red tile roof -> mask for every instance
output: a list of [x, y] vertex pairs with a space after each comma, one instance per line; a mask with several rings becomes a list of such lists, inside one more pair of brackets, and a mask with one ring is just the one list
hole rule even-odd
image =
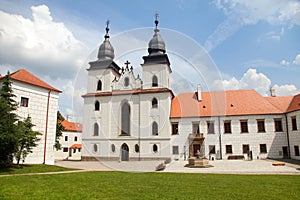
[[271, 114], [278, 114], [283, 113], [287, 110], [289, 103], [288, 103], [293, 97], [273, 97], [267, 98], [262, 96], [253, 90], [227, 90], [229, 91], [206, 92], [202, 92], [202, 101], [199, 102], [197, 99], [197, 93], [182, 93], [177, 96], [172, 100], [171, 111], [170, 118], [189, 117], [198, 117], [221, 116], [227, 116], [248, 115]]
[[287, 110], [287, 112], [291, 112], [293, 111], [300, 110], [300, 94], [296, 95], [295, 95], [290, 104]]
[[82, 148], [82, 144], [74, 144], [69, 148], [72, 149], [81, 149]]
[[70, 122], [67, 120], [65, 120], [61, 123], [64, 127], [66, 132], [67, 131], [78, 132], [82, 132], [82, 125], [80, 123]]
[[10, 73], [10, 78], [13, 80], [21, 81], [22, 82], [33, 85], [48, 89], [53, 91], [60, 92], [62, 92], [61, 91], [51, 86], [45, 82], [35, 76], [26, 70], [25, 69], [21, 69], [17, 71], [11, 74]]

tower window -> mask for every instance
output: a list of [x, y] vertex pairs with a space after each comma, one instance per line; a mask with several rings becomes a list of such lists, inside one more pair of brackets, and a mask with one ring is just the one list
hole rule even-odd
[[139, 153], [140, 149], [139, 151], [139, 145], [137, 144], [135, 144], [135, 152], [138, 153]]
[[152, 125], [152, 135], [158, 135], [158, 126], [157, 122], [153, 122]]
[[157, 108], [158, 106], [158, 102], [156, 98], [153, 98], [152, 101], [152, 108]]
[[100, 109], [100, 105], [99, 101], [96, 101], [95, 104], [95, 111], [99, 111]]
[[96, 122], [94, 125], [94, 136], [98, 136], [99, 134], [99, 126]]
[[115, 145], [113, 143], [111, 146], [111, 150], [114, 154], [115, 150]]
[[103, 81], [99, 80], [97, 86], [97, 90], [100, 91], [102, 90], [102, 82]]
[[154, 153], [157, 153], [158, 151], [158, 146], [155, 144], [153, 144], [152, 149]]
[[158, 79], [156, 75], [155, 74], [152, 78], [152, 87], [157, 87], [158, 85]]
[[97, 152], [98, 151], [98, 147], [97, 144], [94, 144], [93, 148], [94, 152]]

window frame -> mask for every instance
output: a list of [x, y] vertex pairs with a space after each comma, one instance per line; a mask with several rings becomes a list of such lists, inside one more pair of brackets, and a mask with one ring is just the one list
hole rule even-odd
[[297, 121], [296, 116], [292, 116], [291, 119], [292, 127], [292, 131], [297, 131]]
[[225, 145], [225, 153], [228, 154], [233, 154], [233, 150], [232, 145]]
[[173, 147], [172, 145], [172, 155], [179, 155], [179, 146], [178, 145], [174, 145]]
[[295, 156], [300, 156], [299, 147], [298, 145], [294, 145], [294, 151], [295, 155], [294, 153]]
[[192, 134], [200, 134], [200, 122], [192, 122]]
[[97, 100], [95, 103], [94, 109], [95, 111], [99, 111], [100, 109], [100, 102]]
[[265, 120], [263, 119], [257, 119], [257, 132], [260, 133], [265, 133], [266, 132], [265, 125]]
[[152, 152], [154, 153], [158, 153], [158, 145], [157, 144], [153, 144], [152, 147]]
[[[231, 124], [231, 120], [225, 120], [224, 123], [224, 134], [231, 134], [232, 133]], [[225, 127], [228, 126], [230, 127]]]
[[217, 145], [211, 145], [207, 146], [209, 147], [209, 155], [214, 154], [216, 154], [216, 151], [215, 146]]
[[260, 146], [260, 153], [262, 154], [266, 154], [267, 152], [267, 144], [259, 144]]
[[158, 123], [155, 121], [153, 121], [152, 124], [152, 136], [158, 136]]
[[28, 107], [29, 105], [29, 98], [27, 97], [21, 97], [20, 106], [23, 107]]
[[97, 91], [102, 91], [102, 81], [100, 80], [98, 80], [97, 85]]
[[93, 136], [99, 136], [99, 129], [100, 131], [99, 124], [96, 122], [95, 122], [93, 128]]
[[211, 121], [207, 121], [207, 134], [215, 134], [215, 130], [214, 121], [210, 120]]
[[179, 123], [177, 122], [173, 122], [171, 123], [172, 133], [170, 134], [174, 135], [178, 135], [179, 134], [178, 127]]
[[249, 154], [250, 150], [250, 145], [248, 144], [242, 144], [242, 153], [245, 154]]
[[158, 108], [158, 102], [157, 98], [154, 97], [151, 102], [152, 106], [152, 109], [154, 109]]
[[[247, 133], [249, 133], [248, 122], [248, 120], [240, 120], [240, 130], [242, 134]], [[246, 128], [245, 130], [243, 129]], [[245, 126], [244, 124], [245, 122]]]
[[282, 119], [283, 118], [275, 118], [274, 121], [274, 128], [275, 132], [283, 132]]
[[158, 87], [158, 77], [155, 75], [153, 75], [152, 78], [152, 87]]

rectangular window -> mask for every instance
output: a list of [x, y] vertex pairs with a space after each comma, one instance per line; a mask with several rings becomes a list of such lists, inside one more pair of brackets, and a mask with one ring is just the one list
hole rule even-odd
[[21, 96], [21, 101], [20, 106], [24, 107], [28, 107], [29, 99], [30, 98], [22, 97]]
[[275, 132], [282, 132], [283, 130], [282, 123], [282, 119], [281, 118], [279, 119], [274, 119]]
[[65, 141], [68, 141], [68, 136], [65, 136]]
[[68, 147], [64, 147], [63, 150], [63, 152], [68, 152]]
[[292, 130], [297, 130], [297, 125], [296, 116], [295, 116], [291, 118], [292, 122]]
[[199, 127], [199, 123], [193, 123], [192, 126], [192, 133], [195, 134], [199, 134], [200, 132]]
[[172, 135], [177, 135], [178, 133], [178, 123], [172, 123]]
[[242, 120], [240, 121], [241, 133], [248, 133], [248, 124], [247, 120]]
[[77, 141], [78, 139], [76, 135], [74, 138], [74, 141]]
[[264, 119], [260, 119], [258, 120], [257, 121], [257, 128], [258, 132], [265, 132], [265, 124]]
[[231, 133], [231, 121], [225, 121], [224, 124], [224, 133], [227, 134]]
[[207, 121], [207, 130], [208, 134], [214, 134], [215, 133], [214, 130], [214, 121]]
[[299, 150], [299, 146], [294, 146], [295, 156], [299, 156], [300, 155]]
[[82, 150], [79, 148], [78, 151], [79, 152]]
[[209, 154], [215, 154], [215, 145], [209, 145]]
[[250, 149], [248, 144], [243, 144], [242, 146], [242, 150], [243, 154], [248, 154], [249, 153], [249, 149]]
[[267, 153], [267, 148], [266, 144], [260, 144], [260, 153]]
[[179, 147], [177, 146], [173, 146], [173, 155], [178, 155], [179, 153]]
[[225, 146], [226, 148], [226, 154], [232, 154], [233, 150], [232, 152], [232, 145], [227, 145]]

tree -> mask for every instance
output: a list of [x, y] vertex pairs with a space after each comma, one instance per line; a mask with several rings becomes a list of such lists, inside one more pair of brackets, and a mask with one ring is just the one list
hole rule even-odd
[[9, 71], [6, 76], [3, 78], [4, 80], [0, 89], [0, 145], [0, 164], [5, 164], [10, 163], [12, 162], [13, 154], [16, 152], [18, 143], [17, 125], [16, 124], [18, 117], [16, 113], [13, 111], [16, 111], [18, 105], [16, 101], [13, 99], [15, 96], [13, 92], [11, 85], [10, 75]]
[[58, 110], [57, 114], [57, 118], [56, 131], [55, 146], [56, 150], [60, 150], [61, 148], [61, 144], [59, 142], [60, 136], [61, 138], [63, 133], [61, 132], [65, 130], [65, 129], [63, 125], [62, 124], [61, 125], [62, 121], [66, 120], [64, 118]]
[[23, 121], [19, 121], [18, 124], [18, 143], [17, 152], [15, 153], [15, 157], [17, 161], [17, 165], [19, 165], [21, 158], [24, 163], [26, 156], [30, 153], [32, 153], [32, 148], [37, 146], [36, 142], [37, 142], [41, 139], [37, 137], [42, 134], [37, 131], [33, 131], [32, 129], [35, 125], [31, 123], [31, 118], [28, 114], [28, 117]]

